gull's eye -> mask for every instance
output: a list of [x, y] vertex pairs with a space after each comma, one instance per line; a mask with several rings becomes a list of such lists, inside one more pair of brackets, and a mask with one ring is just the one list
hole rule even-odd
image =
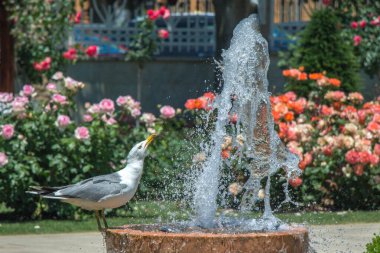
[[141, 144], [138, 148], [140, 150], [142, 148]]

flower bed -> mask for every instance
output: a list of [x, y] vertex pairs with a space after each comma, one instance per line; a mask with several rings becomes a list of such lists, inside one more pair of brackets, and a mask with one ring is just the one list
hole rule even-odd
[[[0, 190], [4, 193], [0, 197], [0, 202], [5, 202], [8, 207], [15, 208], [17, 214], [25, 217], [42, 215], [48, 216], [66, 217], [74, 215], [76, 209], [54, 202], [43, 202], [37, 203], [24, 193], [29, 185], [62, 185], [76, 182], [85, 178], [118, 170], [124, 166], [127, 153], [133, 144], [143, 139], [150, 133], [160, 133], [161, 138], [152, 146], [151, 155], [146, 161], [146, 167], [137, 198], [149, 197], [158, 199], [165, 195], [173, 197], [173, 189], [180, 187], [183, 180], [184, 169], [190, 168], [192, 162], [202, 161], [206, 158], [201, 154], [193, 155], [196, 148], [185, 141], [190, 126], [202, 124], [198, 116], [211, 111], [215, 95], [210, 91], [195, 99], [189, 99], [184, 106], [197, 117], [193, 118], [168, 105], [160, 106], [160, 114], [158, 118], [153, 113], [142, 113], [141, 104], [130, 96], [119, 96], [115, 101], [106, 98], [95, 104], [85, 104], [84, 112], [80, 115], [74, 112], [79, 110], [73, 100], [76, 93], [85, 85], [57, 72], [50, 81], [42, 87], [25, 85], [20, 93], [14, 96], [6, 93], [0, 93], [1, 130], [0, 145]], [[298, 201], [316, 208], [341, 209], [374, 209], [379, 207], [380, 177], [379, 157], [380, 153], [380, 99], [364, 103], [362, 94], [355, 92], [347, 94], [339, 90], [340, 80], [332, 78], [328, 78], [322, 73], [306, 73], [301, 69], [284, 71], [285, 76], [292, 81], [306, 82], [315, 87], [308, 98], [299, 97], [292, 91], [271, 98], [273, 114], [279, 136], [291, 151], [300, 157], [300, 167], [304, 172], [302, 176], [289, 182], [292, 187], [292, 194]], [[238, 169], [233, 166], [232, 177], [236, 180], [225, 187], [231, 197], [230, 205], [236, 206], [243, 190], [242, 186], [246, 178], [244, 169]], [[237, 148], [233, 147], [231, 138], [226, 137], [221, 157], [226, 160], [234, 159]], [[230, 115], [231, 126], [236, 124], [238, 115]], [[244, 146], [244, 136], [238, 136], [237, 145]], [[264, 192], [260, 190], [258, 198], [262, 200]], [[281, 185], [274, 185], [274, 190], [280, 189]], [[193, 134], [192, 139], [200, 140]], [[279, 184], [285, 183], [280, 179]], [[207, 134], [200, 137], [207, 138]]]
[[[328, 78], [322, 73], [305, 73], [302, 67], [298, 69], [290, 69], [283, 72], [289, 83], [296, 85], [307, 85], [314, 89], [309, 94], [308, 98], [298, 97], [293, 91], [271, 97], [273, 115], [279, 136], [291, 151], [299, 156], [300, 160], [299, 167], [304, 171], [302, 177], [288, 181], [293, 188], [293, 194], [297, 200], [312, 208], [333, 209], [374, 209], [380, 207], [380, 166], [379, 162], [380, 150], [380, 97], [373, 101], [365, 102], [362, 95], [357, 92], [347, 94], [339, 90], [341, 82], [335, 78]], [[237, 180], [227, 188], [234, 203], [239, 202], [247, 172], [233, 161], [228, 161], [233, 171], [231, 177]], [[234, 148], [232, 138], [226, 136], [221, 155], [223, 159], [232, 160], [236, 159], [236, 155], [244, 144], [244, 136], [240, 136]], [[188, 110], [199, 113], [203, 111], [209, 111], [210, 107], [207, 102], [207, 93], [205, 95], [196, 99], [189, 99], [185, 105]], [[238, 115], [230, 115], [230, 122], [235, 125]], [[263, 199], [263, 191], [259, 191], [259, 199]], [[280, 192], [273, 195], [281, 196]], [[280, 179], [279, 184], [285, 183]], [[281, 185], [274, 188], [279, 190]]]
[[85, 104], [85, 113], [81, 116], [76, 113], [79, 109], [73, 99], [76, 93], [85, 85], [57, 72], [50, 81], [42, 87], [37, 86], [25, 85], [20, 93], [14, 96], [7, 93], [0, 93], [0, 117], [1, 121], [0, 126], [1, 135], [0, 140], [0, 192], [1, 190], [0, 202], [5, 202], [8, 207], [14, 208], [17, 215], [25, 217], [38, 216], [43, 212], [46, 217], [52, 216], [65, 217], [73, 215], [75, 210], [69, 206], [53, 202], [41, 202], [36, 205], [36, 200], [24, 194], [30, 185], [63, 185], [76, 182], [88, 177], [112, 172], [121, 169], [126, 162], [126, 157], [132, 145], [146, 138], [149, 133], [160, 133], [161, 137], [152, 146], [152, 156], [146, 160], [146, 168], [138, 196], [145, 197], [149, 194], [156, 198], [162, 195], [163, 189], [170, 188], [169, 183], [180, 168], [172, 158], [179, 150], [183, 141], [183, 131], [176, 131], [182, 128], [184, 122], [178, 119], [178, 114], [182, 112], [167, 105], [160, 108], [161, 114], [158, 118], [151, 113], [141, 113], [141, 104], [130, 96], [121, 96], [117, 98], [116, 103], [110, 99], [103, 99], [97, 104]]

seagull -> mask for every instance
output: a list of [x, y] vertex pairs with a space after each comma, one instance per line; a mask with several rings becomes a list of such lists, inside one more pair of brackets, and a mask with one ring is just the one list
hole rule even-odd
[[[147, 155], [147, 149], [156, 136], [153, 134], [143, 141], [135, 145], [130, 151], [127, 158], [127, 165], [121, 170], [114, 173], [92, 177], [74, 184], [70, 185], [55, 187], [31, 186], [27, 193], [38, 195], [44, 198], [51, 199], [55, 199], [83, 208], [81, 209], [95, 211], [98, 228], [101, 232], [108, 229], [108, 225], [104, 213], [104, 209], [108, 209], [117, 208], [127, 203], [135, 194], [141, 178], [143, 170], [144, 159]], [[105, 229], [102, 228], [100, 221], [100, 214], [103, 221]]]

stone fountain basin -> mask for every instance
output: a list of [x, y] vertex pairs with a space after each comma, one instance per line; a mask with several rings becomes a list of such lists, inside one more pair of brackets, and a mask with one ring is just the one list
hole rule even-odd
[[138, 229], [132, 225], [117, 229], [109, 229], [106, 233], [106, 247], [108, 253], [173, 253], [208, 253], [212, 252], [219, 253], [276, 253], [280, 252], [293, 253], [307, 253], [309, 241], [307, 228], [302, 227], [295, 227], [285, 231], [262, 232], [250, 233], [229, 234], [221, 233], [203, 233], [199, 232], [183, 233], [172, 233], [156, 231], [143, 231], [140, 225]]

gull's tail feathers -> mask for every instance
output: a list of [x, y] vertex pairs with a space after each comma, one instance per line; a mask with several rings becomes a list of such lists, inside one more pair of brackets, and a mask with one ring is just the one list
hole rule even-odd
[[66, 188], [68, 186], [54, 187], [36, 186], [29, 186], [30, 190], [28, 191], [26, 191], [26, 193], [36, 195], [38, 195], [44, 198], [53, 199], [60, 199], [62, 200], [67, 198], [63, 197], [55, 196], [54, 193], [59, 190]]

